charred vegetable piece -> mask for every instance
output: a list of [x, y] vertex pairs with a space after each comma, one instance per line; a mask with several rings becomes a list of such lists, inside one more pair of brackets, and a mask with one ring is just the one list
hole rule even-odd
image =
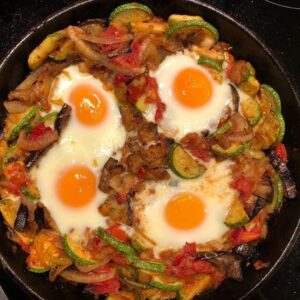
[[232, 100], [234, 107], [234, 111], [238, 111], [239, 107], [240, 99], [239, 94], [236, 87], [233, 84], [229, 84], [229, 85], [231, 89]]
[[176, 38], [177, 35], [183, 34], [188, 35], [198, 33], [204, 30], [206, 34], [210, 34], [216, 42], [219, 38], [219, 34], [217, 29], [213, 26], [207, 22], [203, 20], [193, 19], [195, 20], [189, 20], [177, 23], [176, 23], [169, 28], [166, 33], [166, 37], [169, 39], [170, 38]]
[[112, 11], [108, 18], [110, 23], [116, 25], [126, 26], [132, 22], [139, 21], [147, 21], [151, 19], [153, 15], [152, 10], [148, 7], [145, 5], [138, 3], [133, 2], [131, 3], [127, 3], [119, 6]]
[[206, 66], [214, 69], [218, 71], [218, 72], [222, 72], [223, 68], [222, 67], [223, 61], [214, 60], [206, 56], [201, 56], [198, 60], [198, 64]]
[[258, 81], [254, 76], [250, 75], [247, 79], [248, 80], [243, 81], [239, 84], [239, 88], [244, 92], [252, 97], [253, 97], [258, 93], [260, 86], [259, 82]]
[[274, 209], [278, 209], [280, 206], [282, 202], [283, 198], [283, 185], [282, 181], [279, 176], [275, 170], [273, 170], [271, 177], [272, 184], [273, 190], [272, 205]]
[[178, 144], [174, 143], [170, 148], [168, 155], [168, 164], [172, 171], [177, 175], [182, 178], [187, 179], [191, 179], [196, 178], [202, 175], [206, 170], [204, 166], [200, 164], [187, 153], [183, 148], [183, 147]]
[[66, 40], [57, 50], [49, 55], [50, 58], [56, 61], [61, 61], [65, 60], [71, 51], [73, 46], [73, 42], [70, 40]]
[[72, 234], [65, 234], [63, 238], [63, 247], [65, 251], [68, 255], [71, 258], [76, 262], [81, 265], [91, 265], [96, 263], [96, 262], [92, 257], [91, 253], [83, 246], [81, 242], [76, 240], [72, 238]]
[[29, 155], [25, 160], [25, 167], [28, 169], [30, 169], [41, 157], [46, 151], [48, 149], [44, 149], [40, 151], [35, 151], [30, 153]]
[[17, 215], [16, 219], [14, 223], [14, 229], [17, 231], [21, 231], [21, 232], [25, 231], [28, 226], [29, 222], [29, 210], [27, 206], [21, 203], [17, 213]]
[[225, 219], [225, 225], [229, 227], [230, 228], [237, 228], [241, 227], [246, 224], [249, 220], [249, 218], [243, 206], [240, 201], [241, 200], [236, 199], [231, 205], [231, 206]]
[[200, 274], [195, 277], [195, 279], [188, 283], [184, 285], [177, 295], [179, 300], [189, 300], [194, 299], [194, 297], [200, 294], [209, 289], [212, 285], [213, 284], [211, 276], [202, 274]]
[[10, 142], [15, 140], [18, 136], [20, 132], [24, 127], [28, 125], [31, 120], [33, 119], [37, 112], [37, 111], [36, 107], [32, 107], [28, 113], [22, 118], [21, 119], [15, 126], [9, 136], [8, 141]]
[[34, 70], [35, 69], [43, 63], [47, 58], [49, 54], [59, 46], [59, 42], [65, 37], [61, 34], [62, 33], [56, 32], [49, 35], [42, 41], [40, 45], [35, 48], [30, 54], [28, 60], [28, 64], [30, 69]]
[[223, 148], [219, 145], [218, 144], [212, 145], [211, 150], [215, 155], [225, 159], [228, 158], [233, 158], [238, 156], [244, 152], [244, 151], [250, 147], [251, 143], [249, 141], [248, 143], [240, 144], [233, 144], [229, 147], [226, 149]]
[[257, 124], [262, 117], [262, 111], [259, 103], [253, 98], [249, 97], [250, 98], [245, 99], [240, 103], [242, 112], [244, 116], [247, 120], [250, 125], [253, 126]]
[[183, 283], [181, 282], [165, 283], [159, 276], [155, 276], [149, 281], [149, 285], [153, 287], [161, 290], [170, 291], [178, 291], [183, 287]]
[[265, 98], [266, 100], [270, 102], [271, 108], [273, 110], [277, 113], [281, 112], [281, 100], [279, 95], [276, 91], [275, 89], [274, 89], [270, 86], [266, 84], [262, 84], [261, 87], [261, 92], [260, 96]]
[[233, 252], [244, 257], [245, 258], [250, 258], [254, 253], [256, 249], [256, 246], [253, 244], [245, 243], [247, 244], [242, 244], [238, 246], [233, 249]]
[[291, 173], [286, 164], [286, 163], [281, 160], [274, 150], [272, 150], [269, 155], [271, 163], [276, 170], [282, 181], [284, 186], [284, 196], [287, 198], [292, 199], [296, 197], [297, 190], [296, 189], [296, 185], [292, 177]]
[[57, 115], [57, 117], [55, 121], [54, 126], [57, 132], [60, 134], [67, 124], [71, 115], [71, 110], [72, 110], [70, 106], [69, 105], [65, 103]]
[[135, 267], [139, 269], [148, 270], [150, 271], [162, 273], [166, 269], [166, 265], [162, 263], [154, 262], [152, 262], [140, 259], [137, 257], [133, 256], [129, 256], [129, 262]]
[[177, 14], [173, 14], [168, 17], [168, 22], [170, 26], [174, 25], [176, 23], [185, 22], [183, 21], [198, 20], [203, 20], [203, 18], [199, 16], [183, 15]]
[[146, 111], [147, 107], [147, 105], [146, 100], [144, 96], [141, 96], [135, 104], [136, 108], [141, 112], [144, 113]]
[[122, 242], [111, 235], [104, 230], [100, 228], [99, 227], [96, 233], [102, 240], [106, 242], [119, 251], [124, 253], [128, 255], [135, 255], [136, 253], [134, 249], [130, 246]]
[[213, 139], [220, 136], [224, 134], [232, 128], [232, 126], [231, 122], [227, 121], [229, 122], [227, 122], [222, 126], [208, 136], [209, 139]]

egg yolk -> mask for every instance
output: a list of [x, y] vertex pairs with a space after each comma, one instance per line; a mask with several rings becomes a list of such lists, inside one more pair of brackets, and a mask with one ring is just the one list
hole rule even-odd
[[95, 176], [89, 168], [82, 166], [73, 166], [65, 171], [60, 177], [58, 181], [57, 189], [60, 200], [65, 204], [71, 207], [81, 207], [86, 205], [91, 202], [94, 197], [96, 193], [96, 180]]
[[99, 90], [94, 87], [87, 84], [82, 84], [74, 87], [70, 94], [70, 102], [74, 105], [77, 118], [82, 124], [87, 125], [97, 125], [103, 120], [106, 115], [107, 109], [106, 100]]
[[183, 230], [187, 230], [192, 229], [196, 227], [202, 223], [205, 218], [206, 210], [204, 205], [200, 198], [193, 194], [189, 193], [181, 193], [176, 195], [172, 198], [170, 200], [166, 206], [165, 211], [165, 216], [168, 224], [177, 229]]
[[176, 98], [182, 105], [191, 108], [195, 108], [200, 107], [204, 105], [211, 100], [212, 93], [213, 89], [210, 81], [204, 73], [199, 70], [192, 68], [186, 68], [181, 71], [177, 74], [173, 83], [173, 91]]

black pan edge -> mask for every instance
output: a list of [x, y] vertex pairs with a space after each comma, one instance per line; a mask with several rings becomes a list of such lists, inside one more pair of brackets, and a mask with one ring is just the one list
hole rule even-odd
[[[234, 19], [226, 13], [212, 6], [197, 0], [188, 0], [190, 2], [208, 9], [215, 14], [221, 15], [243, 31], [251, 38], [255, 40], [264, 50], [276, 65], [287, 81], [299, 106], [300, 106], [300, 93], [291, 77], [286, 70], [285, 66], [259, 36], [239, 22]], [[30, 29], [28, 33], [24, 35], [16, 45], [8, 51], [0, 63], [0, 73], [9, 59], [24, 43], [28, 39], [38, 30], [44, 27], [44, 25], [59, 16], [75, 8], [84, 7], [86, 4], [94, 2], [94, 0], [80, 0], [57, 11], [48, 16], [45, 20]], [[280, 267], [291, 251], [295, 244], [300, 234], [300, 217], [289, 241], [280, 255], [277, 261], [275, 262], [262, 279], [249, 289], [247, 293], [240, 298], [240, 300], [247, 299], [260, 287], [267, 282]], [[1, 253], [0, 254], [0, 262], [9, 276], [29, 295], [37, 299], [44, 300], [34, 290], [27, 285], [23, 283], [21, 279], [9, 265]]]

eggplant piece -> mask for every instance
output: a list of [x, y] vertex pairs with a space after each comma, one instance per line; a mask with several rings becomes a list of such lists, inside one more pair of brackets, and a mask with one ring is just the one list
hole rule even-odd
[[60, 135], [62, 131], [66, 126], [68, 122], [71, 115], [71, 113], [72, 107], [65, 103], [58, 114], [54, 124], [54, 126], [59, 135]]
[[229, 84], [229, 85], [231, 89], [232, 100], [234, 107], [234, 111], [238, 112], [240, 99], [238, 92], [236, 88], [233, 84]]
[[225, 254], [226, 253], [222, 251], [218, 252], [214, 252], [213, 251], [209, 252], [197, 252], [197, 254], [196, 258], [199, 260], [210, 260], [216, 258]]
[[256, 216], [259, 212], [262, 209], [269, 203], [266, 199], [259, 197], [257, 197], [257, 199], [252, 211], [251, 210], [251, 214], [249, 216], [252, 218]]
[[274, 150], [272, 150], [269, 155], [270, 161], [273, 166], [277, 172], [283, 182], [284, 188], [284, 197], [290, 199], [294, 199], [296, 196], [297, 191], [296, 190], [296, 186], [295, 182], [292, 177], [291, 173], [286, 164], [286, 163], [281, 160]]
[[252, 243], [244, 243], [246, 244], [242, 244], [234, 248], [233, 251], [234, 253], [239, 255], [243, 257], [243, 258], [250, 259], [252, 257], [256, 250], [256, 245]]
[[33, 165], [37, 163], [37, 162], [42, 156], [47, 151], [48, 147], [44, 149], [43, 150], [31, 152], [30, 154], [25, 160], [24, 164], [27, 169], [33, 168], [32, 167]]
[[45, 217], [44, 209], [43, 207], [37, 206], [34, 212], [34, 217], [35, 221], [38, 226], [39, 229], [49, 229], [51, 228], [48, 223]]
[[27, 228], [29, 224], [29, 210], [27, 206], [23, 204], [21, 204], [18, 210], [16, 219], [14, 223], [14, 229], [17, 231], [24, 232]]

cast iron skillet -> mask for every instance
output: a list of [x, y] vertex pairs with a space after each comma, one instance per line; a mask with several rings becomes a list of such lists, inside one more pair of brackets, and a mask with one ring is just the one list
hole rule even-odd
[[[289, 151], [290, 167], [297, 181], [297, 187], [300, 183], [300, 153], [293, 150], [300, 147], [300, 117], [299, 98], [288, 76], [269, 49], [253, 33], [221, 11], [195, 0], [165, 0], [159, 1], [141, 1], [152, 8], [155, 14], [165, 17], [172, 13], [199, 14], [218, 28], [220, 32], [221, 39], [231, 44], [234, 48], [234, 55], [245, 59], [251, 62], [257, 70], [258, 79], [262, 82], [268, 83], [277, 89], [283, 100], [283, 112], [287, 125], [285, 141]], [[271, 262], [271, 268], [256, 272], [251, 267], [244, 271], [244, 282], [238, 283], [227, 279], [220, 287], [203, 298], [208, 299], [220, 299], [224, 300], [245, 299], [252, 293], [276, 271], [295, 243], [297, 236], [297, 231], [300, 226], [300, 204], [296, 199], [284, 205], [280, 214], [271, 219], [268, 238], [263, 242], [259, 248], [261, 259]], [[8, 54], [0, 65], [0, 99], [5, 99], [9, 90], [14, 89], [19, 82], [24, 78], [28, 71], [26, 63], [28, 55], [33, 48], [48, 34], [64, 27], [90, 18], [101, 17], [107, 17], [114, 7], [125, 1], [111, 0], [83, 0], [61, 10], [52, 15], [39, 25], [31, 30]], [[82, 292], [80, 287], [60, 281], [53, 283], [47, 280], [47, 276], [33, 274], [25, 270], [25, 255], [6, 238], [6, 228], [0, 219], [0, 259], [8, 273], [25, 291], [39, 299], [63, 299], [67, 300], [84, 299], [94, 299], [91, 295]], [[2, 124], [4, 121], [4, 111], [1, 107], [0, 114]]]

